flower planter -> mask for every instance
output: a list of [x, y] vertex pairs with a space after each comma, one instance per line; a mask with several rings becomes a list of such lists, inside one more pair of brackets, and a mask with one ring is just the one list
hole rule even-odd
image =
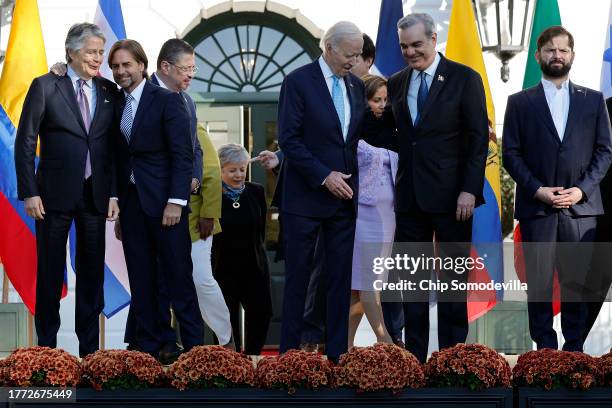
[[[298, 390], [290, 396], [286, 391], [243, 388], [229, 389], [186, 390], [182, 391], [171, 389], [153, 389], [137, 391], [97, 391], [90, 389], [77, 389], [76, 401], [59, 404], [45, 403], [44, 407], [72, 407], [84, 405], [90, 407], [112, 407], [123, 406], [152, 408], [173, 406], [206, 408], [240, 406], [307, 407], [337, 407], [351, 405], [362, 407], [399, 406], [406, 407], [427, 407], [512, 408], [512, 389], [497, 388], [480, 391], [470, 391], [462, 389], [444, 389], [434, 388], [406, 389], [395, 396], [390, 392], [359, 393], [350, 389], [321, 389], [317, 391]], [[14, 404], [20, 407], [30, 406], [40, 408], [40, 404]]]
[[612, 388], [596, 388], [586, 391], [566, 389], [559, 389], [547, 391], [541, 388], [521, 387], [516, 389], [517, 408], [560, 407], [574, 408], [591, 407], [612, 407]]

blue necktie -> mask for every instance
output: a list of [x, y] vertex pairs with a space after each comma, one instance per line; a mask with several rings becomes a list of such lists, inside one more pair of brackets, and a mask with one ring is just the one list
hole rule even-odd
[[332, 93], [332, 99], [340, 121], [343, 137], [344, 139], [345, 112], [344, 98], [340, 84], [341, 77], [335, 75], [331, 78], [333, 78]]
[[415, 126], [419, 121], [428, 96], [428, 86], [426, 81], [427, 75], [426, 71], [421, 71], [419, 75], [420, 75], [420, 79], [421, 78], [417, 96], [417, 117], [415, 121]]
[[[130, 94], [126, 94], [125, 100], [125, 104], [120, 123], [120, 129], [126, 140], [129, 145], [131, 136], [131, 131], [132, 125], [134, 120], [132, 110], [133, 112], [131, 100], [135, 98]], [[131, 171], [130, 176], [130, 182], [135, 185], [135, 180], [133, 171]]]

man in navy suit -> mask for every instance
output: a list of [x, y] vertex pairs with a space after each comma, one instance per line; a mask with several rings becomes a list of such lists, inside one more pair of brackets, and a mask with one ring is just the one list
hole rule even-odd
[[[568, 78], [574, 56], [572, 35], [561, 26], [552, 26], [543, 31], [538, 38], [535, 57], [540, 64], [543, 77], [541, 83], [509, 97], [504, 121], [503, 142], [503, 164], [516, 183], [515, 216], [520, 222], [524, 248], [528, 289], [528, 309], [530, 334], [538, 349], [547, 348], [558, 349], [557, 335], [553, 328], [552, 294], [553, 272], [557, 268], [561, 289], [561, 324], [565, 342], [562, 349], [570, 351], [582, 351], [587, 310], [578, 293], [584, 285], [590, 256], [586, 243], [594, 241], [596, 234], [597, 215], [604, 214], [599, 185], [606, 174], [612, 158], [611, 129], [602, 93], [571, 83]], [[561, 241], [565, 246], [550, 245]], [[568, 243], [584, 243], [570, 247]]]
[[356, 218], [357, 168], [356, 150], [361, 119], [366, 107], [363, 83], [350, 72], [362, 50], [363, 42], [362, 34], [353, 23], [339, 21], [324, 34], [322, 41], [324, 52], [319, 59], [296, 70], [285, 77], [281, 88], [278, 121], [280, 146], [285, 156], [282, 171], [282, 212], [286, 262], [286, 278], [283, 305], [280, 352], [300, 347], [306, 293], [313, 265], [313, 259], [317, 237], [321, 234], [324, 243], [325, 263], [324, 271], [327, 288], [327, 306], [326, 320], [327, 330], [326, 349], [328, 358], [335, 362], [347, 349], [352, 255]]
[[[67, 73], [61, 76], [47, 74], [33, 80], [25, 100], [15, 143], [15, 157], [19, 198], [25, 201], [25, 212], [36, 220], [36, 233], [38, 264], [37, 270], [35, 322], [39, 345], [55, 347], [60, 321], [59, 311], [66, 257], [66, 244], [72, 221], [76, 221], [76, 331], [79, 341], [79, 355], [82, 357], [98, 349], [99, 335], [98, 317], [104, 306], [103, 288], [105, 241], [105, 219], [115, 220], [119, 211], [117, 201], [110, 198], [116, 195], [115, 169], [113, 164], [115, 101], [117, 93], [115, 84], [96, 75], [103, 60], [105, 38], [98, 26], [88, 23], [71, 26], [66, 39]], [[40, 164], [35, 172], [35, 160], [38, 140], [40, 140]]]
[[[151, 75], [151, 83], [180, 94], [189, 112], [191, 138], [194, 151], [193, 171], [191, 183], [191, 194], [198, 194], [201, 183], [203, 170], [202, 151], [197, 135], [197, 119], [195, 105], [192, 99], [186, 92], [196, 71], [194, 50], [191, 45], [181, 39], [170, 39], [163, 44], [158, 55], [157, 66], [157, 71]], [[163, 281], [163, 274], [160, 274], [160, 303], [161, 336], [164, 344], [160, 352], [160, 362], [169, 363], [178, 356], [180, 350], [176, 343], [176, 334], [171, 325], [170, 307], [166, 285]], [[125, 340], [129, 349], [139, 349], [138, 342], [136, 337], [135, 316], [131, 309], [126, 323]], [[203, 222], [209, 230], [209, 235], [212, 231], [213, 220], [211, 219]]]
[[181, 328], [181, 338], [186, 351], [203, 342], [203, 323], [199, 310], [192, 276], [191, 247], [187, 216], [193, 169], [193, 147], [191, 139], [189, 114], [181, 95], [152, 84], [146, 79], [147, 58], [140, 44], [133, 40], [121, 40], [114, 44], [109, 53], [109, 63], [115, 80], [123, 90], [124, 102], [120, 111], [120, 131], [117, 136], [119, 201], [125, 211], [120, 221], [120, 230], [128, 271], [137, 330], [136, 337], [142, 350], [157, 357], [164, 342], [160, 335], [158, 262], [175, 312]]

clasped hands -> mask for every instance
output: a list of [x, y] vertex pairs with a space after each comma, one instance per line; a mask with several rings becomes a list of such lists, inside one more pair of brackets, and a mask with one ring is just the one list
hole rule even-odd
[[577, 187], [566, 188], [562, 187], [546, 187], [542, 186], [535, 192], [535, 198], [554, 208], [561, 209], [566, 209], [578, 203], [583, 197], [583, 193], [581, 189]]

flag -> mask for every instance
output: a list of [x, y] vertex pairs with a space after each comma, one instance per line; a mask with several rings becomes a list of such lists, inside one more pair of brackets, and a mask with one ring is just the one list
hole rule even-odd
[[15, 4], [5, 60], [0, 83], [0, 220], [0, 255], [6, 272], [13, 286], [33, 315], [35, 310], [36, 290], [36, 246], [34, 221], [25, 214], [24, 205], [17, 199], [17, 187], [14, 156], [14, 146], [17, 128], [22, 110], [24, 100], [32, 80], [48, 71], [38, 8], [36, 0], [17, 0]]
[[377, 37], [376, 42], [376, 53], [374, 65], [374, 70], [386, 77], [388, 77], [406, 67], [406, 65], [402, 56], [399, 44], [397, 29], [397, 23], [403, 16], [403, 11], [402, 0], [382, 0], [380, 11]]
[[540, 33], [550, 26], [561, 25], [561, 19], [557, 0], [536, 0], [529, 45], [527, 61], [523, 84], [523, 89], [529, 88], [538, 84], [541, 79], [541, 72], [540, 67], [534, 56], [537, 49], [537, 39]]
[[606, 32], [606, 36], [605, 49], [603, 56], [603, 62], [601, 71], [601, 75], [600, 88], [605, 98], [612, 97], [612, 4], [611, 2], [609, 13], [609, 17], [608, 24]]
[[[484, 86], [489, 126], [489, 133], [488, 152], [483, 193], [485, 200], [484, 204], [475, 209], [473, 220], [473, 249], [471, 254], [475, 257], [480, 256], [484, 258], [485, 269], [479, 270], [473, 270], [469, 277], [469, 282], [503, 282], [503, 253], [501, 231], [501, 200], [500, 177], [500, 158], [495, 131], [495, 115], [493, 103], [483, 58], [472, 4], [470, 0], [453, 0], [446, 51], [446, 57], [470, 67], [480, 74]], [[476, 301], [469, 301], [468, 306], [468, 318], [472, 321], [483, 315], [495, 306], [496, 302], [502, 300], [503, 290], [487, 292], [479, 291]]]
[[[537, 85], [541, 80], [541, 69], [535, 58], [535, 53], [537, 50], [537, 39], [541, 32], [550, 26], [561, 25], [561, 19], [557, 0], [536, 0], [535, 5], [531, 33], [529, 43], [528, 55], [523, 84], [523, 90]], [[526, 273], [522, 247], [522, 241], [520, 229], [520, 223], [518, 223], [515, 228], [513, 236], [514, 244], [514, 264], [517, 276], [521, 280], [526, 282]], [[560, 311], [560, 288], [556, 271], [554, 272], [553, 293], [553, 311], [556, 316]]]
[[[104, 276], [104, 300], [105, 304], [103, 312], [107, 318], [111, 317], [130, 303], [130, 290], [125, 259], [121, 242], [116, 239], [114, 232], [114, 223], [106, 222], [106, 242]], [[99, 0], [94, 17], [94, 23], [100, 27], [106, 37], [105, 48], [105, 58], [107, 58], [110, 49], [117, 40], [126, 39], [126, 34], [123, 19], [121, 5], [119, 0]], [[73, 269], [74, 269], [76, 235], [73, 224], [70, 235], [70, 250]], [[113, 80], [112, 73], [106, 61], [100, 68], [100, 74], [108, 79]]]
[[[105, 58], [108, 58], [110, 49], [115, 42], [127, 38], [123, 18], [120, 0], [99, 0], [94, 17], [94, 24], [98, 25], [106, 36], [105, 49]], [[100, 74], [104, 77], [112, 81], [113, 81], [112, 73], [107, 62], [105, 60], [100, 69]]]

